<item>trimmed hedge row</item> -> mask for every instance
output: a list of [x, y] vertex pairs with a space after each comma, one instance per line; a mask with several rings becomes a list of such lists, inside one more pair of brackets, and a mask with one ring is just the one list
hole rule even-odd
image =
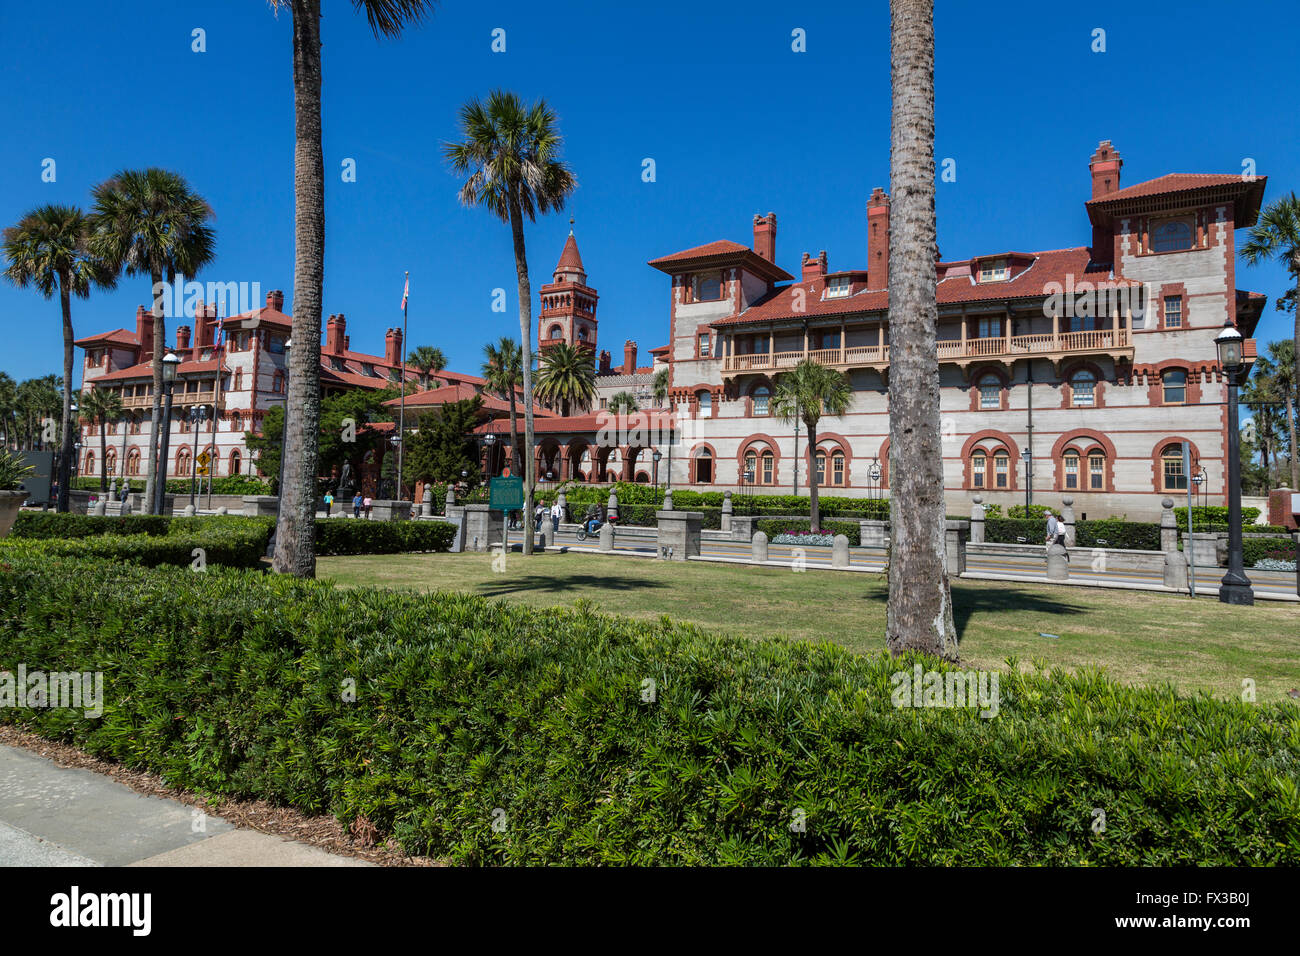
[[[810, 509], [810, 499], [807, 495], [732, 494], [733, 513], [745, 515], [807, 513]], [[889, 518], [889, 499], [835, 497], [819, 493], [819, 509], [823, 517]], [[620, 482], [613, 486], [617, 490], [620, 514], [628, 505], [662, 506], [665, 489], [642, 484]], [[703, 492], [686, 489], [673, 489], [674, 508], [678, 510], [700, 510], [704, 508], [722, 508], [724, 492]], [[566, 499], [570, 505], [584, 505], [590, 502], [607, 504], [611, 486], [575, 483], [565, 486]], [[550, 504], [554, 502], [559, 489], [538, 491], [538, 499]]]
[[[75, 709], [2, 709], [0, 718], [204, 794], [250, 798], [371, 823], [406, 849], [466, 864], [527, 864], [1243, 865], [1300, 864], [1300, 713], [1288, 704], [1253, 705], [1118, 684], [1098, 674], [1000, 672], [998, 716], [982, 720], [974, 708], [894, 707], [895, 674], [910, 670], [914, 660], [857, 656], [836, 645], [716, 636], [687, 625], [616, 618], [577, 609], [539, 609], [462, 594], [390, 592], [224, 570], [147, 569], [23, 552], [0, 561], [0, 668], [104, 672], [104, 713], [96, 720]], [[1106, 833], [1090, 832], [1096, 806], [1106, 810]], [[642, 701], [646, 678], [655, 680], [656, 699]], [[915, 658], [927, 670], [948, 670], [938, 661]]]
[[[769, 541], [779, 534], [789, 532], [811, 531], [811, 519], [786, 519], [760, 519], [754, 522], [755, 531], [763, 531], [768, 537]], [[858, 546], [860, 542], [860, 525], [855, 522], [828, 520], [824, 519], [819, 523], [822, 531], [831, 535], [844, 534], [848, 539], [850, 546]]]
[[190, 566], [202, 551], [202, 560], [207, 564], [238, 568], [257, 568], [265, 553], [271, 528], [270, 522], [249, 522], [242, 526], [224, 524], [198, 529], [183, 526], [171, 527], [166, 535], [93, 533], [78, 537], [10, 538], [0, 542], [0, 560], [9, 560], [16, 555], [42, 553], [50, 556], [104, 558], [118, 562], [153, 567], [163, 565]]
[[[1128, 550], [1160, 550], [1160, 524], [1124, 521], [1120, 519], [1101, 519], [1075, 522], [1075, 546], [1088, 548], [1101, 547]], [[985, 542], [990, 543], [1020, 543], [1043, 545], [1046, 539], [1046, 519], [985, 518]], [[1023, 536], [1024, 542], [1017, 541]]]
[[10, 533], [12, 537], [37, 539], [54, 538], [79, 538], [104, 534], [125, 535], [141, 534], [155, 536], [165, 535], [172, 519], [166, 516], [142, 515], [120, 516], [98, 516], [48, 511], [26, 511], [20, 511]]
[[455, 536], [456, 526], [443, 521], [418, 521], [412, 520], [387, 522], [332, 519], [317, 519], [315, 541], [317, 555], [344, 555], [413, 552], [443, 552], [449, 550]]
[[1284, 561], [1297, 561], [1296, 545], [1291, 538], [1243, 538], [1243, 559], [1246, 567], [1253, 567], [1258, 561], [1268, 558]]

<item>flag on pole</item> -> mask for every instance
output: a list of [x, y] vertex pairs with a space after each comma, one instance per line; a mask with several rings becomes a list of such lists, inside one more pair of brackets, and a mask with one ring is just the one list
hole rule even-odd
[[405, 282], [401, 305], [402, 310], [404, 314], [406, 313], [409, 294], [409, 272], [407, 272]]

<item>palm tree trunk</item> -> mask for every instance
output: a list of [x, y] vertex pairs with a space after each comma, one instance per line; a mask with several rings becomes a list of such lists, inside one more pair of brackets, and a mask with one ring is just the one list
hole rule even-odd
[[[816, 451], [817, 443], [816, 422], [805, 419], [805, 425], [807, 429], [807, 445], [810, 461], [808, 480], [810, 496], [810, 510], [811, 530], [815, 533], [820, 532], [819, 493], [819, 487], [816, 469]], [[797, 469], [797, 456], [794, 464]]]
[[1292, 259], [1291, 267], [1296, 280], [1293, 337], [1294, 353], [1293, 388], [1287, 406], [1290, 446], [1291, 486], [1293, 490], [1300, 490], [1300, 449], [1297, 448], [1294, 404], [1296, 392], [1300, 392], [1300, 251]]
[[70, 309], [70, 292], [68, 286], [69, 277], [64, 273], [59, 280], [64, 346], [63, 364], [64, 380], [62, 411], [61, 446], [60, 463], [58, 476], [59, 486], [56, 508], [57, 512], [68, 512], [69, 488], [74, 437], [71, 407], [73, 382], [74, 352], [74, 337]]
[[1291, 481], [1291, 489], [1300, 491], [1300, 455], [1297, 451], [1297, 435], [1294, 402], [1294, 393], [1289, 388], [1283, 391], [1284, 406], [1287, 422], [1289, 438]]
[[165, 320], [164, 314], [161, 270], [154, 270], [151, 275], [154, 293], [153, 311], [152, 372], [151, 425], [148, 447], [143, 513], [153, 514], [155, 509], [157, 474], [157, 457], [161, 431], [163, 379], [162, 359], [164, 352]]
[[889, 276], [889, 313], [891, 326], [890, 409], [891, 539], [894, 545], [891, 560], [887, 614], [887, 645], [894, 655], [914, 649], [955, 661], [958, 651], [945, 558], [943, 476], [940, 440], [939, 381], [935, 330], [937, 326], [934, 137], [934, 45], [933, 0], [891, 0], [891, 253], [893, 261]]
[[320, 0], [292, 0], [295, 127], [295, 264], [291, 354], [286, 407], [294, 412], [288, 416], [285, 454], [280, 466], [282, 496], [273, 559], [273, 570], [301, 577], [315, 576], [314, 531], [320, 404], [319, 365], [324, 249], [324, 174], [321, 126]]
[[525, 482], [525, 526], [528, 530], [523, 537], [523, 554], [527, 556], [533, 553], [533, 517], [536, 473], [536, 465], [533, 454], [534, 434], [531, 334], [531, 293], [527, 267], [521, 208], [518, 199], [512, 195], [509, 202], [512, 234], [517, 273], [521, 338], [521, 364], [522, 368], [525, 429], [525, 448], [520, 451], [524, 458]]

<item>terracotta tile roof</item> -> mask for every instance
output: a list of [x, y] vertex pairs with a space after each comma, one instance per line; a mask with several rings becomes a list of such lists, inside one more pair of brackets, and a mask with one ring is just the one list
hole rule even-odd
[[[534, 420], [534, 434], [581, 433], [595, 433], [600, 429], [601, 424], [596, 413], [577, 416], [566, 416], [552, 415]], [[509, 421], [496, 420], [479, 426], [474, 432], [482, 434], [490, 432], [500, 435], [509, 435]], [[520, 430], [522, 436], [523, 428], [521, 423]]]
[[650, 260], [647, 264], [668, 274], [680, 272], [694, 264], [703, 265], [715, 263], [737, 262], [757, 274], [776, 281], [793, 279], [791, 275], [774, 263], [768, 261], [743, 244], [728, 240], [720, 240]]
[[[427, 408], [472, 398], [476, 396], [481, 397], [483, 409], [508, 415], [510, 408], [509, 402], [494, 394], [481, 392], [472, 385], [465, 383], [457, 383], [407, 395], [405, 404], [409, 408]], [[549, 410], [534, 406], [534, 420], [555, 415]], [[384, 402], [388, 406], [396, 408], [401, 404], [400, 397]], [[516, 407], [521, 420], [524, 410], [521, 398]]]
[[1253, 225], [1257, 219], [1267, 180], [1263, 175], [1250, 180], [1243, 179], [1242, 174], [1168, 174], [1163, 176], [1128, 186], [1106, 196], [1087, 201], [1085, 205], [1091, 222], [1105, 225], [1111, 218], [1111, 214], [1123, 204], [1155, 197], [1213, 189], [1230, 189], [1234, 194], [1234, 223], [1237, 228]]
[[574, 235], [570, 232], [557, 265], [555, 272], [568, 271], [575, 271], [585, 273]]
[[[1116, 286], [1138, 287], [1141, 283], [1124, 279], [1112, 280], [1109, 265], [1091, 265], [1089, 251], [1085, 246], [1023, 255], [1034, 260], [1032, 264], [1007, 281], [976, 283], [969, 274], [948, 277], [937, 284], [937, 298], [940, 305], [1041, 297], [1047, 295], [1045, 287], [1053, 281], [1067, 287], [1072, 278], [1074, 284], [1084, 281], [1095, 283], [1108, 282]], [[731, 326], [782, 320], [882, 312], [888, 308], [888, 293], [887, 289], [863, 290], [845, 297], [823, 298], [824, 279], [820, 278], [784, 286], [739, 315], [711, 323], [715, 327]], [[793, 308], [795, 289], [804, 290], [803, 310]], [[940, 271], [951, 264], [939, 263]]]
[[[118, 381], [139, 378], [152, 378], [152, 366], [150, 362], [145, 362], [90, 379], [88, 384], [95, 385], [108, 381]], [[214, 373], [217, 368], [217, 360], [212, 359], [205, 361], [182, 361], [177, 370], [179, 375]]]
[[83, 347], [87, 345], [105, 343], [115, 343], [133, 346], [138, 346], [137, 332], [123, 328], [104, 333], [89, 336], [75, 340], [74, 345]]
[[1201, 188], [1244, 183], [1240, 174], [1168, 174], [1163, 176], [1128, 186], [1103, 197], [1087, 201], [1089, 205], [1146, 196], [1180, 192]]

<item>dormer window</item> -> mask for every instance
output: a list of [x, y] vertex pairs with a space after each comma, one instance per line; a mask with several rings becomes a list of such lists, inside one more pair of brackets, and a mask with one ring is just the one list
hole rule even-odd
[[1185, 220], [1167, 220], [1154, 225], [1151, 232], [1152, 252], [1168, 252], [1190, 250], [1193, 245], [1191, 224]]
[[693, 301], [707, 301], [722, 299], [722, 280], [719, 272], [697, 274], [693, 278], [692, 287]]
[[364, 375], [369, 376], [375, 376], [374, 365], [367, 363], [363, 363], [362, 368]]
[[1007, 258], [998, 258], [981, 261], [979, 279], [979, 283], [999, 281], [1004, 281], [1010, 278], [1010, 270]]
[[828, 277], [825, 294], [825, 298], [837, 298], [846, 297], [850, 294], [851, 288], [851, 282], [850, 277], [845, 276]]

